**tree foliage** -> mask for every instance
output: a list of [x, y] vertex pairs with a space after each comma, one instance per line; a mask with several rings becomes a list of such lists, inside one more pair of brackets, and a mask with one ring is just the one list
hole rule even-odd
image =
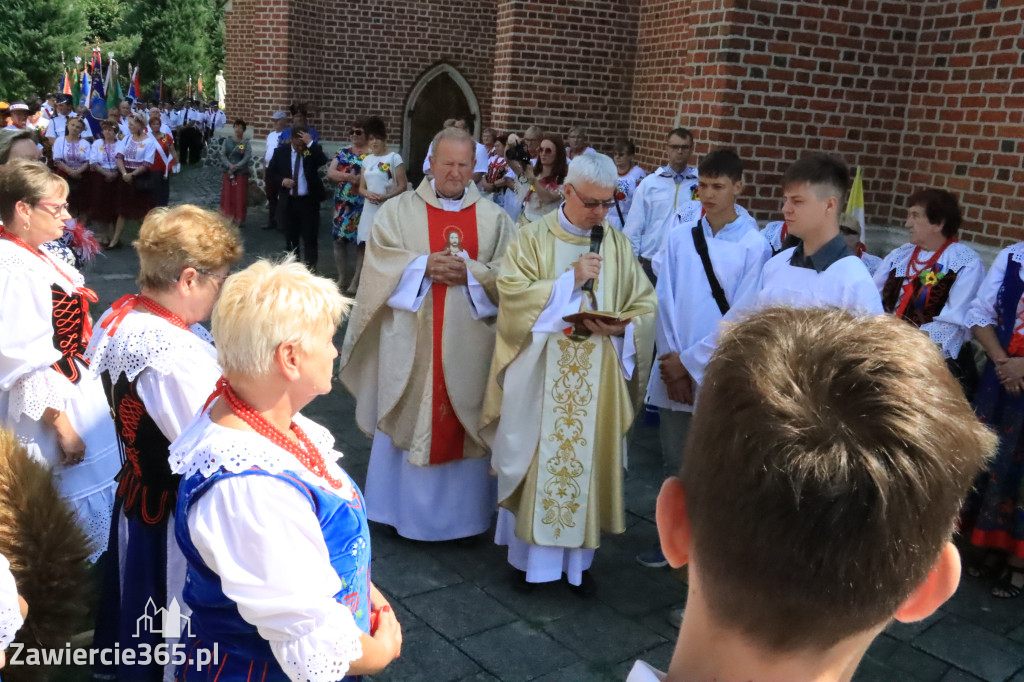
[[93, 46], [99, 43], [105, 64], [111, 51], [121, 66], [122, 86], [127, 92], [128, 64], [138, 65], [143, 93], [151, 93], [162, 75], [166, 86], [183, 95], [190, 75], [195, 88], [199, 74], [203, 73], [204, 89], [211, 95], [216, 71], [224, 65], [225, 38], [224, 17], [226, 0], [0, 0], [0, 92], [0, 98], [22, 99], [55, 90], [62, 71], [60, 55], [64, 50], [69, 71], [75, 67], [73, 59], [76, 54], [86, 63], [91, 59]]
[[72, 59], [85, 39], [87, 26], [81, 5], [64, 0], [4, 0], [0, 6], [0, 97], [10, 100], [31, 98], [55, 90], [62, 72], [61, 55], [62, 50], [73, 69], [74, 64]]

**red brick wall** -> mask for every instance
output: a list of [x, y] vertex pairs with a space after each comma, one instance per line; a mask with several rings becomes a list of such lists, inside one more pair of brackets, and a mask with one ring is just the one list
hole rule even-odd
[[[253, 0], [234, 0], [229, 18], [229, 55], [234, 49], [250, 55], [239, 60], [272, 69], [274, 82], [280, 77], [282, 85], [264, 92], [260, 81], [245, 80], [243, 68], [229, 59], [227, 76], [231, 102], [251, 103], [250, 115], [257, 121], [256, 134], [264, 134], [269, 128], [269, 116], [274, 110], [301, 101], [311, 106], [311, 122], [326, 140], [345, 140], [351, 119], [359, 115], [381, 115], [387, 121], [391, 141], [401, 141], [405, 99], [419, 77], [432, 66], [444, 61], [464, 75], [478, 101], [484, 123], [490, 119], [495, 32], [495, 0], [383, 0], [355, 5], [323, 0], [275, 0], [257, 5]], [[231, 36], [232, 22], [242, 22], [251, 5], [256, 5], [256, 22], [251, 48], [246, 47], [243, 33]]]
[[693, 46], [694, 29], [691, 0], [640, 0], [635, 70], [632, 85], [632, 103], [630, 121], [630, 136], [637, 147], [637, 160], [650, 171], [665, 163], [666, 132], [678, 126], [683, 94], [687, 89], [692, 73], [687, 70], [688, 56]]
[[[898, 177], [902, 132], [913, 72], [914, 42], [920, 7], [918, 3], [860, 0], [834, 5], [805, 0], [781, 3], [767, 0], [703, 0], [671, 2], [646, 0], [641, 24], [637, 73], [634, 79], [633, 133], [643, 148], [643, 159], [651, 168], [663, 162], [664, 134], [677, 124], [694, 130], [698, 157], [715, 148], [731, 146], [745, 159], [748, 170], [745, 202], [759, 219], [777, 218], [781, 201], [778, 182], [786, 167], [798, 157], [813, 150], [837, 154], [852, 166], [864, 165], [866, 200], [872, 220], [880, 208], [887, 219]], [[689, 25], [672, 31], [663, 29], [670, 20]]]
[[[1024, 71], [1022, 52], [1024, 45], [1024, 9], [1019, 1], [966, 0], [958, 2], [927, 3], [922, 17], [906, 126], [904, 170], [898, 187], [901, 195], [923, 186], [945, 187], [957, 193], [965, 213], [964, 229], [972, 242], [999, 247], [1024, 238], [1024, 202], [1019, 191], [1024, 179]], [[902, 216], [902, 203], [894, 216]]]
[[607, 152], [614, 139], [628, 133], [639, 4], [633, 0], [499, 0], [497, 9], [496, 48], [494, 66], [494, 104], [492, 124], [501, 130], [522, 132], [528, 125], [535, 124], [563, 135], [575, 124], [585, 124], [591, 145]]
[[576, 122], [588, 126], [593, 146], [606, 151], [614, 137], [627, 132], [639, 146], [639, 160], [651, 169], [664, 162], [664, 133], [679, 124], [695, 131], [698, 157], [717, 147], [734, 146], [748, 164], [746, 203], [760, 220], [777, 218], [780, 206], [779, 178], [787, 165], [806, 152], [826, 151], [864, 168], [868, 221], [885, 225], [902, 224], [906, 194], [930, 184], [955, 190], [965, 208], [965, 238], [993, 246], [1024, 238], [1024, 201], [1015, 194], [1024, 179], [1024, 14], [1020, 0], [851, 0], [845, 3], [802, 0], [384, 0], [352, 8], [327, 0], [234, 0], [228, 18], [228, 113], [255, 120], [258, 135], [266, 131], [270, 112], [296, 100], [314, 105], [313, 121], [326, 139], [341, 140], [350, 119], [359, 114], [383, 114], [396, 141], [400, 139], [406, 96], [421, 75], [438, 62], [448, 62], [466, 78], [480, 103], [482, 123], [517, 132], [534, 122], [563, 134]]

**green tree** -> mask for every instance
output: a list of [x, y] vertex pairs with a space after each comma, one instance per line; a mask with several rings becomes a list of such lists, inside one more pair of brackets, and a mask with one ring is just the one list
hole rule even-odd
[[65, 0], [4, 0], [0, 6], [0, 96], [9, 99], [25, 99], [42, 95], [56, 89], [62, 70], [61, 51], [69, 61], [69, 71], [74, 68], [73, 57], [84, 43], [87, 26], [81, 5]]
[[143, 38], [135, 59], [147, 84], [151, 84], [163, 75], [166, 86], [183, 94], [190, 75], [195, 86], [200, 72], [204, 73], [204, 85], [212, 84], [214, 75], [212, 55], [211, 27], [216, 25], [217, 0], [137, 0], [127, 23], [129, 31], [139, 33]]

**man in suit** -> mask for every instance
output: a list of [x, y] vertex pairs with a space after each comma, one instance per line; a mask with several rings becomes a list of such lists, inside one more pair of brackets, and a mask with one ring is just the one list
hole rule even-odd
[[317, 240], [318, 236], [320, 203], [326, 198], [326, 191], [318, 173], [319, 168], [327, 164], [328, 160], [319, 144], [315, 142], [305, 126], [297, 125], [291, 128], [288, 144], [282, 144], [274, 151], [268, 170], [282, 180], [279, 196], [277, 221], [284, 229], [286, 236], [286, 249], [298, 255], [300, 238], [303, 243], [303, 261], [315, 272], [318, 255]]

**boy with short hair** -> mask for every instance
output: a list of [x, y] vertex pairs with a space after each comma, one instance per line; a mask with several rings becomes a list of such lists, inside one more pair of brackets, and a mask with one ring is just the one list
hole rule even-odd
[[905, 622], [925, 619], [955, 592], [960, 576], [960, 557], [950, 541], [961, 503], [982, 463], [995, 449], [996, 437], [981, 425], [929, 337], [889, 316], [856, 316], [839, 309], [770, 308], [725, 331], [707, 372], [680, 476], [665, 482], [656, 509], [662, 547], [672, 566], [690, 565], [687, 607], [669, 669], [664, 675], [638, 661], [627, 680], [631, 682], [699, 680], [849, 680], [874, 637], [893, 619]]
[[[883, 314], [881, 298], [870, 274], [862, 261], [849, 250], [839, 229], [840, 204], [850, 184], [849, 169], [841, 160], [822, 154], [813, 154], [797, 161], [789, 167], [783, 177], [784, 215], [789, 234], [802, 241], [796, 246], [782, 251], [767, 261], [761, 272], [759, 285], [732, 305], [723, 322], [734, 322], [755, 311], [772, 305], [785, 305], [793, 307], [836, 307], [867, 314]], [[694, 381], [701, 385], [704, 369], [717, 343], [721, 323], [714, 332], [679, 356]]]
[[[768, 244], [759, 233], [756, 221], [736, 202], [743, 189], [743, 163], [733, 149], [722, 149], [709, 153], [698, 166], [700, 207], [685, 206], [676, 212], [674, 224], [668, 227], [665, 246], [654, 258], [653, 265], [657, 280], [656, 291], [659, 301], [656, 324], [657, 359], [648, 384], [646, 403], [658, 408], [663, 460], [669, 472], [678, 469], [678, 455], [688, 427], [698, 387], [681, 357], [693, 346], [712, 334], [731, 304], [757, 290], [761, 270], [770, 255]], [[652, 568], [666, 566], [665, 558], [656, 546], [637, 554], [639, 564]]]

